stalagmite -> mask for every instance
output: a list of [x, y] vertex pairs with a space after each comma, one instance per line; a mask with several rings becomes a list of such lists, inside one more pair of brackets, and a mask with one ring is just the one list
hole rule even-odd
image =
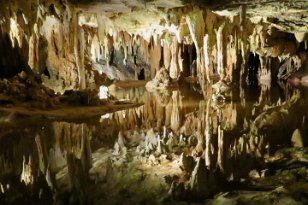
[[168, 148], [169, 152], [172, 152], [174, 147], [178, 145], [179, 141], [178, 142], [177, 136], [175, 136], [171, 131], [168, 136], [168, 141], [167, 139], [166, 145]]
[[145, 142], [146, 146], [146, 150], [148, 150], [148, 152], [153, 151], [156, 147], [158, 143], [156, 136], [154, 132], [153, 128], [149, 130], [148, 130], [146, 134], [146, 138]]
[[[0, 203], [17, 203], [21, 201], [37, 203], [48, 201], [55, 204], [89, 204], [93, 202], [111, 204], [136, 204], [185, 203], [232, 204], [240, 203], [264, 204], [268, 201], [293, 201], [306, 204], [306, 157], [305, 138], [307, 122], [302, 120], [307, 114], [305, 108], [307, 97], [304, 89], [291, 87], [307, 85], [308, 54], [307, 18], [303, 1], [287, 2], [282, 3], [271, 1], [256, 6], [252, 1], [241, 1], [227, 2], [175, 0], [128, 1], [112, 0], [108, 1], [42, 0], [2, 0], [0, 8], [0, 110], [0, 174]], [[279, 76], [279, 87], [268, 82], [270, 78]], [[169, 189], [169, 197], [164, 198]]]

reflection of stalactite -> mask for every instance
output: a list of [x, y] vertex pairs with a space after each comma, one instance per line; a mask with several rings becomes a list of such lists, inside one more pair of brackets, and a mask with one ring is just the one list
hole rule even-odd
[[61, 122], [57, 123], [54, 123], [55, 134], [59, 144], [62, 148], [62, 152], [66, 152], [68, 171], [70, 179], [71, 189], [80, 199], [82, 201], [86, 199], [85, 187], [88, 182], [88, 173], [91, 166], [91, 154], [90, 141], [91, 131], [87, 125], [83, 124], [76, 124], [70, 123]]
[[224, 172], [224, 144], [224, 133], [220, 126], [218, 126], [218, 155], [217, 164], [221, 171]]
[[260, 106], [260, 105], [263, 106], [267, 104], [270, 104], [271, 103], [270, 88], [270, 84], [261, 84], [261, 93], [260, 91], [259, 99], [257, 105]]
[[171, 122], [170, 126], [171, 128], [174, 132], [178, 132], [180, 127], [182, 124], [181, 110], [182, 108], [182, 99], [180, 95], [179, 91], [173, 91], [172, 98], [172, 107], [171, 118]]
[[224, 36], [223, 32], [224, 30], [225, 24], [222, 24], [218, 29], [216, 32], [216, 36], [217, 50], [217, 68], [218, 74], [219, 74], [221, 79], [224, 79], [225, 75], [225, 59], [224, 40]]
[[212, 135], [211, 125], [210, 110], [211, 99], [209, 97], [207, 104], [206, 114], [205, 121], [206, 124], [205, 131], [206, 142], [205, 147], [205, 163], [207, 167], [211, 167], [211, 159], [212, 159], [211, 155]]
[[54, 189], [56, 184], [55, 181], [55, 176], [51, 169], [49, 165], [49, 159], [45, 145], [44, 145], [42, 137], [38, 134], [37, 134], [35, 138], [35, 140], [37, 147], [38, 154], [39, 160], [39, 166], [41, 171], [45, 176], [47, 183], [51, 189]]
[[26, 183], [24, 184], [29, 185], [33, 184], [34, 180], [33, 172], [32, 167], [32, 160], [31, 156], [29, 156], [29, 160], [27, 164], [26, 160], [24, 155], [23, 160], [23, 165], [20, 181]]

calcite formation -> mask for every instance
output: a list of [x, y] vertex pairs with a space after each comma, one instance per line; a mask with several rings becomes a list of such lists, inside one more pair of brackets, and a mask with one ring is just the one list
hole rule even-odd
[[[275, 6], [270, 2], [265, 2], [264, 8], [268, 10], [264, 14], [248, 5], [238, 10], [231, 9], [232, 2], [226, 6], [216, 5], [216, 9], [204, 9], [202, 3], [192, 6], [188, 3], [172, 1], [163, 5], [164, 10], [157, 6], [156, 1], [149, 3], [146, 7], [138, 2], [125, 4], [120, 2], [98, 3], [87, 4], [86, 1], [79, 3], [72, 1], [55, 1], [40, 2], [16, 0], [12, 1], [4, 1], [1, 10], [1, 42], [2, 58], [1, 62], [3, 77], [11, 76], [28, 67], [35, 73], [42, 75], [43, 82], [49, 87], [57, 91], [76, 89], [94, 88], [99, 72], [109, 73], [117, 67], [119, 73], [129, 73], [126, 78], [137, 79], [144, 78], [149, 79], [153, 78], [162, 65], [167, 69], [171, 78], [175, 80], [192, 75], [198, 76], [200, 85], [204, 88], [205, 84], [211, 81], [211, 76], [218, 75], [221, 80], [234, 81], [247, 78], [249, 62], [249, 53], [257, 54], [260, 59], [259, 74], [261, 78], [266, 79], [277, 76], [277, 67], [270, 63], [274, 57], [285, 64], [293, 59], [297, 58], [293, 66], [287, 66], [286, 72], [290, 74], [306, 67], [301, 66], [307, 63], [307, 16], [304, 11], [307, 6], [299, 1], [289, 6], [299, 13], [294, 14], [300, 23], [285, 28], [283, 22], [275, 22], [269, 14]], [[285, 11], [278, 1], [276, 12], [282, 15], [291, 11]], [[120, 81], [124, 75], [114, 74]], [[15, 55], [16, 61], [6, 61]], [[286, 14], [282, 19], [288, 22], [289, 18]], [[196, 74], [191, 67], [195, 61]], [[209, 8], [214, 5], [209, 4]]]
[[[112, 204], [142, 204], [148, 200], [168, 202], [175, 200], [197, 201], [214, 197], [209, 204], [249, 204], [251, 198], [265, 203], [276, 200], [278, 195], [292, 202], [296, 199], [306, 202], [307, 152], [305, 137], [307, 130], [305, 97], [301, 92], [292, 90], [282, 81], [288, 81], [295, 85], [308, 85], [308, 4], [302, 0], [290, 1], [227, 1], [169, 0], [133, 1], [111, 0], [107, 1], [79, 0], [2, 0], [0, 8], [0, 103], [5, 113], [0, 113], [0, 139], [4, 138], [0, 151], [0, 201], [8, 199], [16, 200], [13, 191], [28, 192], [39, 197], [48, 190], [48, 196], [56, 202], [88, 204], [91, 197], [98, 199], [98, 204], [108, 201]], [[145, 102], [142, 106], [101, 115], [93, 106], [109, 109], [121, 102], [130, 106], [128, 99]], [[237, 193], [216, 195], [234, 189], [249, 189], [264, 190], [250, 198], [234, 197]], [[284, 143], [294, 147], [287, 149], [268, 145], [269, 141], [282, 135], [289, 137]], [[115, 91], [120, 84], [127, 86], [144, 85], [152, 94], [135, 88], [128, 91]], [[21, 190], [9, 187], [10, 175], [19, 176], [16, 184], [26, 188]], [[34, 113], [40, 109], [44, 120], [27, 121], [26, 117]], [[279, 80], [279, 98], [270, 91], [271, 82]], [[48, 114], [48, 110], [64, 105], [71, 107], [69, 114], [60, 109]], [[189, 84], [191, 95], [187, 95], [183, 85], [185, 81], [198, 83]], [[114, 95], [123, 100], [114, 102], [110, 108], [106, 104]], [[23, 106], [11, 113], [7, 112], [17, 104]], [[260, 84], [255, 94], [250, 89]], [[87, 123], [81, 122], [83, 118], [80, 113], [85, 115]], [[36, 191], [42, 181], [45, 187]], [[20, 126], [29, 123], [31, 128]], [[74, 122], [58, 122], [64, 119]], [[14, 144], [8, 139], [13, 136]], [[268, 179], [274, 187], [268, 186]], [[113, 86], [107, 87], [113, 81]], [[253, 94], [257, 97], [251, 100]]]

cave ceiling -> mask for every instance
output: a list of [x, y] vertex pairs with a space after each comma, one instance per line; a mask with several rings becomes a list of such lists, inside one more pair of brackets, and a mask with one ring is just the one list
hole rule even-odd
[[122, 26], [126, 26], [132, 30], [160, 23], [162, 19], [166, 18], [166, 14], [173, 9], [186, 6], [198, 6], [204, 9], [209, 9], [216, 12], [220, 15], [225, 16], [237, 16], [241, 11], [241, 5], [244, 5], [247, 11], [247, 17], [257, 23], [261, 21], [264, 22], [269, 23], [281, 30], [292, 32], [306, 32], [308, 29], [308, 8], [307, 1], [303, 0], [287, 1], [279, 1], [263, 0], [257, 1], [253, 0], [223, 1], [214, 1], [180, 0], [172, 0], [168, 1], [160, 0], [145, 1], [141, 0], [110, 0], [106, 1], [92, 0], [88, 1], [84, 0], [80, 1], [74, 0], [69, 0], [70, 3], [86, 13], [91, 13], [109, 18], [119, 22], [119, 21], [124, 22]]

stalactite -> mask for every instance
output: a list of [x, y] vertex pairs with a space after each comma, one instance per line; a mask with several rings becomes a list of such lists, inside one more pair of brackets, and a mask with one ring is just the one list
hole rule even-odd
[[154, 78], [156, 73], [160, 68], [161, 52], [161, 48], [160, 44], [156, 44], [155, 46], [155, 44], [151, 46], [150, 56], [151, 66], [151, 77]]
[[83, 48], [84, 40], [82, 36], [79, 35], [83, 33], [82, 29], [79, 27], [78, 22], [78, 10], [77, 12], [75, 8], [72, 12], [72, 21], [74, 33], [73, 37], [74, 47], [74, 51], [76, 63], [78, 70], [79, 87], [80, 89], [84, 89], [85, 87], [85, 81], [83, 59], [84, 59], [83, 52]]
[[169, 74], [172, 79], [178, 80], [180, 76], [180, 70], [178, 62], [179, 45], [177, 39], [175, 38], [173, 38], [173, 42], [171, 48], [171, 60]]
[[91, 57], [92, 61], [96, 61], [95, 62], [99, 60], [101, 55], [100, 50], [100, 44], [99, 39], [97, 35], [93, 35], [95, 36], [91, 39]]
[[241, 11], [240, 14], [240, 30], [243, 31], [244, 31], [245, 27], [246, 20], [247, 6], [244, 4], [240, 6]]
[[196, 50], [197, 57], [196, 62], [197, 71], [199, 78], [200, 83], [203, 88], [204, 83], [205, 85], [204, 78], [205, 78], [204, 74], [203, 51], [202, 53], [204, 37], [205, 29], [205, 24], [202, 11], [198, 9], [194, 9], [194, 10], [187, 14], [186, 16], [186, 20], [189, 28], [190, 34], [195, 46]]
[[165, 43], [163, 49], [163, 53], [164, 59], [163, 57], [164, 63], [164, 65], [165, 69], [169, 70], [171, 62], [171, 51], [168, 45], [166, 44]]
[[209, 34], [206, 34], [204, 37], [204, 42], [203, 46], [204, 45], [203, 49], [204, 55], [204, 61], [206, 73], [207, 81], [210, 82], [210, 77], [212, 73], [211, 74], [212, 69], [211, 67], [212, 63], [211, 60], [212, 58], [210, 57], [211, 53], [211, 46], [208, 44], [210, 43], [209, 40]]
[[38, 40], [36, 35], [34, 34], [32, 34], [31, 38], [30, 36], [29, 45], [29, 57], [28, 62], [29, 66], [33, 69], [32, 70], [38, 69], [39, 65], [38, 64]]
[[184, 61], [183, 63], [184, 59], [182, 57], [182, 56], [184, 52], [183, 49], [184, 51], [183, 45], [179, 45], [178, 58], [179, 72], [183, 74], [184, 70]]
[[139, 37], [141, 51], [145, 61], [147, 64], [149, 61], [149, 56], [150, 58], [149, 49], [149, 42], [148, 42], [141, 37]]
[[10, 36], [13, 48], [15, 47], [15, 40], [13, 39], [17, 39], [18, 45], [21, 49], [23, 46], [23, 44], [24, 32], [20, 25], [17, 22], [15, 18], [16, 17], [11, 17], [10, 20]]

